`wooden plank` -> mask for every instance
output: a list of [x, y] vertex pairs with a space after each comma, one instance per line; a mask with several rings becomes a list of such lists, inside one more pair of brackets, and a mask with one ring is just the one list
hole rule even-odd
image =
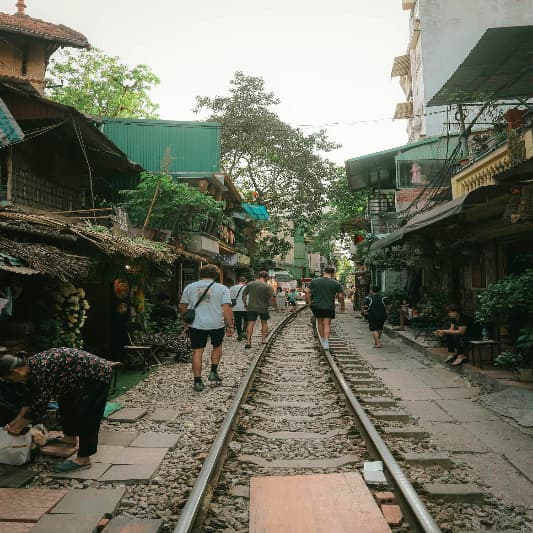
[[252, 477], [250, 484], [250, 508], [249, 533], [385, 533], [391, 530], [359, 473], [354, 472], [345, 473], [287, 476]]

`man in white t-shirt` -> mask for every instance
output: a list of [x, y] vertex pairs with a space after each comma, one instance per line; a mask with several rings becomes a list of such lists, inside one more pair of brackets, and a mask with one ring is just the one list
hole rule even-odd
[[246, 310], [243, 299], [243, 290], [246, 285], [247, 281], [245, 277], [240, 277], [237, 284], [233, 285], [230, 289], [230, 294], [232, 301], [232, 305], [234, 301], [233, 310], [235, 320], [237, 336], [237, 341], [241, 341], [245, 336], [246, 318], [245, 320]]
[[179, 309], [182, 315], [189, 309], [194, 308], [198, 301], [200, 302], [195, 309], [195, 318], [189, 328], [192, 352], [192, 367], [194, 379], [194, 391], [201, 392], [204, 388], [201, 377], [202, 367], [202, 357], [209, 337], [212, 345], [211, 370], [207, 379], [212, 382], [222, 381], [218, 374], [218, 367], [222, 354], [222, 345], [227, 324], [227, 335], [232, 336], [234, 329], [234, 320], [229, 289], [225, 286], [215, 281], [221, 275], [218, 267], [214, 265], [204, 265], [200, 271], [200, 280], [189, 285], [185, 288], [181, 298]]

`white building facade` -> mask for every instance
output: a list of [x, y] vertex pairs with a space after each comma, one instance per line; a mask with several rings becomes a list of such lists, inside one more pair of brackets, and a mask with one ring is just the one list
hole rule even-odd
[[[392, 74], [400, 78], [400, 84], [406, 96], [406, 102], [399, 104], [396, 109], [395, 118], [408, 120], [407, 131], [410, 143], [426, 137], [444, 135], [447, 130], [447, 122], [457, 122], [453, 113], [447, 117], [446, 108], [440, 107], [427, 107], [427, 103], [452, 75], [488, 28], [533, 25], [533, 0], [402, 0], [403, 10], [410, 10], [410, 37], [407, 52], [395, 59]], [[452, 126], [451, 131], [458, 130]]]

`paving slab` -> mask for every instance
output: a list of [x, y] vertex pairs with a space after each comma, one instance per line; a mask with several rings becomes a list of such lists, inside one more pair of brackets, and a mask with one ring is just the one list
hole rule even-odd
[[452, 417], [456, 420], [462, 422], [485, 421], [487, 422], [499, 419], [496, 415], [487, 409], [477, 403], [475, 403], [468, 399], [461, 399], [453, 400], [437, 400], [435, 403], [441, 407]]
[[402, 402], [406, 409], [415, 417], [424, 422], [452, 422], [456, 421], [436, 403], [429, 400], [423, 400], [419, 401], [415, 400], [404, 400]]
[[[533, 501], [533, 488], [529, 480], [523, 477], [505, 458], [498, 454], [493, 453], [481, 454], [465, 454], [460, 456], [460, 460], [467, 464], [483, 482], [485, 484], [491, 487], [493, 493], [509, 505], [519, 505], [530, 506]], [[529, 457], [531, 463], [532, 454]]]
[[34, 526], [31, 530], [31, 533], [94, 533], [101, 516], [97, 515], [83, 514], [45, 514]]
[[146, 433], [142, 433], [131, 443], [130, 447], [159, 448], [167, 448], [174, 449], [178, 443], [180, 435], [175, 433], [164, 433], [148, 432]]
[[533, 466], [532, 455], [531, 451], [527, 450], [528, 451], [508, 451], [504, 454], [507, 460], [528, 479], [533, 483]]
[[114, 515], [126, 490], [125, 488], [103, 489], [87, 488], [85, 489], [74, 489], [68, 492], [64, 497], [50, 512], [50, 514], [76, 514], [101, 515], [102, 518], [105, 514]]
[[0, 465], [0, 488], [19, 488], [24, 486], [38, 474], [29, 468], [22, 466]]
[[470, 422], [468, 425], [469, 430], [492, 449], [505, 455], [509, 452], [515, 450], [520, 450], [522, 451], [529, 450], [533, 452], [533, 437], [529, 436], [514, 428], [504, 421], [496, 420], [489, 423], [479, 422]]
[[421, 424], [429, 433], [432, 438], [437, 441], [440, 448], [445, 451], [463, 453], [467, 452], [484, 453], [491, 451], [486, 443], [477, 438], [469, 429], [471, 423], [443, 423], [425, 422]]
[[419, 369], [414, 369], [411, 374], [421, 381], [425, 385], [434, 388], [450, 388], [465, 387], [467, 384], [463, 378], [454, 373], [451, 373], [449, 370], [432, 367], [431, 368]]
[[112, 465], [108, 463], [94, 463], [91, 468], [68, 473], [61, 473], [49, 472], [52, 477], [72, 479], [83, 480], [96, 480], [100, 478]]
[[322, 469], [337, 468], [348, 464], [357, 463], [361, 460], [360, 456], [354, 455], [349, 455], [336, 458], [326, 459], [305, 459], [283, 460], [276, 460], [270, 461], [258, 456], [248, 455], [237, 456], [239, 461], [245, 463], [250, 463], [267, 468], [299, 468]]
[[386, 485], [387, 481], [382, 471], [363, 471], [363, 475], [365, 483], [369, 485], [376, 486]]
[[249, 499], [250, 495], [250, 490], [248, 486], [244, 485], [234, 485], [230, 490], [230, 494], [235, 497], [240, 497], [244, 498]]
[[97, 453], [91, 456], [91, 461], [94, 463], [99, 463], [118, 464], [118, 460], [123, 452], [126, 448], [124, 446], [98, 445]]
[[125, 432], [117, 431], [101, 430], [99, 433], [99, 444], [105, 445], [120, 446], [128, 446], [136, 439], [139, 434], [138, 432]]
[[122, 465], [135, 465], [160, 464], [168, 451], [168, 448], [155, 448], [133, 447], [128, 447], [123, 450], [113, 464]]
[[180, 413], [178, 411], [169, 409], [158, 408], [152, 413], [148, 417], [150, 420], [158, 422], [170, 422], [175, 421], [178, 417]]
[[108, 420], [118, 422], [134, 422], [138, 420], [142, 417], [147, 413], [147, 409], [141, 408], [123, 408], [107, 417]]
[[484, 498], [482, 490], [477, 485], [471, 484], [447, 484], [429, 483], [422, 486], [429, 498], [436, 499], [441, 499], [448, 502], [454, 502], [480, 504], [484, 503]]
[[3, 488], [0, 491], [0, 521], [27, 522], [36, 522], [62, 499], [68, 491], [67, 490], [37, 489]]
[[120, 482], [125, 484], [146, 483], [153, 477], [159, 468], [159, 463], [155, 464], [146, 464], [124, 465], [112, 465], [103, 475], [99, 477], [98, 481], [105, 482]]
[[440, 398], [445, 399], [460, 399], [475, 398], [479, 396], [479, 388], [475, 387], [452, 387], [448, 388], [442, 388], [434, 389]]
[[437, 391], [441, 389], [433, 389], [429, 387], [422, 387], [418, 386], [418, 387], [394, 389], [394, 393], [399, 396], [404, 400], [418, 401], [429, 400], [436, 400], [441, 398], [437, 392]]
[[33, 523], [6, 522], [0, 522], [0, 533], [28, 533], [34, 525]]
[[399, 526], [403, 521], [403, 516], [400, 508], [398, 505], [384, 504], [380, 506], [381, 510], [385, 519], [389, 525], [394, 526]]
[[159, 533], [163, 523], [162, 520], [156, 519], [134, 519], [118, 516], [112, 519], [105, 529], [105, 533]]
[[502, 391], [481, 396], [480, 401], [483, 405], [504, 416], [512, 418], [521, 425], [525, 427], [533, 427], [533, 391], [512, 388], [510, 387]]

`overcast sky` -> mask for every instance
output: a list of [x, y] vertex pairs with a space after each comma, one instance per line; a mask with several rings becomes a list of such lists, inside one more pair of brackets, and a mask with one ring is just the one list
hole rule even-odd
[[[401, 0], [270, 0], [260, 2], [254, 0], [26, 0], [28, 15], [58, 24], [64, 24], [85, 34], [91, 44], [131, 65], [146, 63], [161, 78], [161, 84], [152, 94], [153, 100], [159, 104], [161, 119], [198, 120], [193, 111], [196, 95], [209, 96], [225, 93], [235, 70], [263, 77], [267, 86], [283, 101], [277, 110], [281, 119], [308, 132], [324, 127], [332, 139], [344, 146], [329, 157], [341, 165], [346, 159], [407, 143], [406, 121], [391, 121], [396, 103], [405, 100], [397, 79], [390, 79], [390, 72], [394, 56], [405, 54], [408, 40], [408, 12], [401, 11]], [[0, 0], [0, 11], [14, 14], [16, 0]]]

